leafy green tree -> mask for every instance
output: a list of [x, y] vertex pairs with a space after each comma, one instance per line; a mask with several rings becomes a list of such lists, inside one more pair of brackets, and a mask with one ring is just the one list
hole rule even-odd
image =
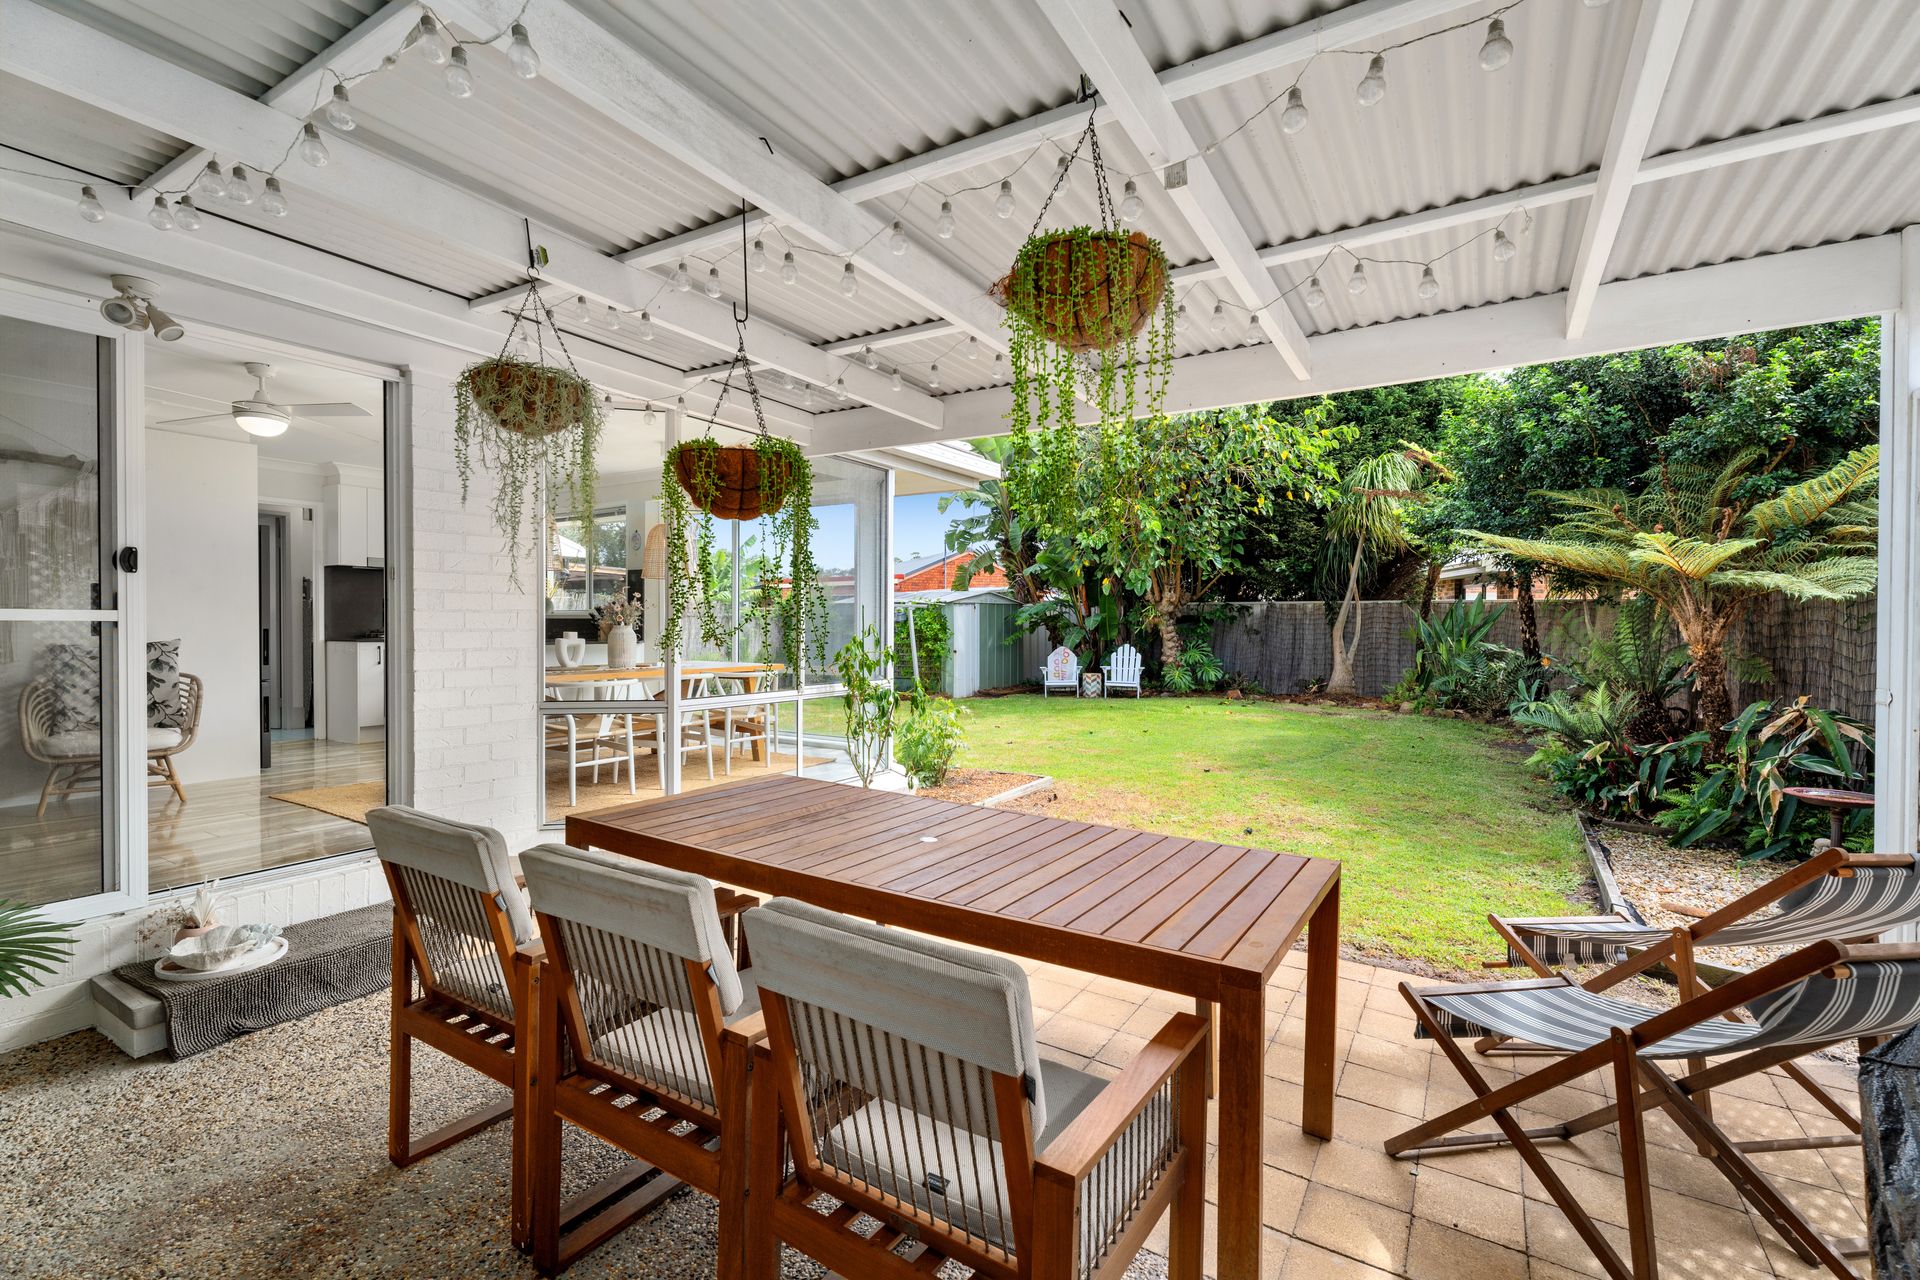
[[[1002, 568], [1015, 601], [1024, 605], [1038, 602], [1046, 589], [1034, 569], [1040, 550], [1038, 532], [1029, 526], [1002, 479], [989, 477], [973, 490], [941, 497], [937, 508], [943, 515], [956, 505], [963, 509], [950, 524], [946, 536], [946, 550], [969, 555], [956, 569], [954, 580], [956, 588], [966, 589], [976, 575], [987, 573], [997, 565]], [[1012, 439], [1005, 437], [974, 439], [973, 446], [981, 455], [1005, 467], [1016, 451]]]
[[[1347, 576], [1332, 631], [1332, 667], [1327, 691], [1352, 695], [1356, 690], [1354, 667], [1360, 633], [1355, 614], [1361, 599], [1362, 568], [1370, 561], [1417, 550], [1417, 540], [1407, 524], [1407, 511], [1422, 500], [1422, 490], [1431, 478], [1448, 475], [1435, 456], [1411, 442], [1403, 442], [1401, 447], [1365, 460], [1345, 473], [1330, 506], [1325, 530], [1330, 551], [1347, 559]], [[1351, 641], [1346, 637], [1349, 619], [1355, 620]]]

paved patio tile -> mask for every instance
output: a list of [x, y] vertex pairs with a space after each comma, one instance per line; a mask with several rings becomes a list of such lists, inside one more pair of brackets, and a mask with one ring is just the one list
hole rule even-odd
[[1416, 1182], [1414, 1209], [1415, 1217], [1516, 1250], [1524, 1249], [1526, 1242], [1524, 1200], [1520, 1192], [1498, 1188], [1448, 1172], [1423, 1159]]
[[1529, 1261], [1525, 1252], [1469, 1233], [1449, 1229], [1425, 1218], [1416, 1217], [1412, 1225], [1406, 1274], [1409, 1280], [1529, 1280]]
[[1378, 1147], [1336, 1141], [1323, 1144], [1312, 1168], [1311, 1180], [1314, 1185], [1329, 1186], [1406, 1212], [1412, 1209], [1415, 1197], [1416, 1165], [1411, 1161], [1395, 1160]]
[[1406, 1260], [1411, 1224], [1408, 1214], [1331, 1187], [1314, 1184], [1308, 1188], [1295, 1232], [1296, 1238], [1390, 1272], [1403, 1272]]

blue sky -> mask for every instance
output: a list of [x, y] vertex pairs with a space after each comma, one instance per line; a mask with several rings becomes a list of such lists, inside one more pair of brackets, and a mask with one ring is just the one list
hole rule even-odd
[[897, 496], [894, 501], [894, 529], [893, 542], [896, 561], [901, 561], [945, 550], [945, 533], [954, 518], [964, 514], [964, 509], [957, 504], [943, 515], [938, 508], [941, 495], [936, 494]]

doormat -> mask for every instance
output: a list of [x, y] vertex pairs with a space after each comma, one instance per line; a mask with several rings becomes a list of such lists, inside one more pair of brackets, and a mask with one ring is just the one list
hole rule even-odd
[[386, 804], [386, 784], [382, 781], [368, 781], [333, 787], [273, 793], [270, 798], [314, 810], [349, 821], [364, 824], [369, 810]]
[[391, 982], [392, 904], [380, 903], [287, 927], [288, 954], [274, 963], [225, 978], [190, 984], [155, 979], [151, 959], [115, 969], [115, 976], [163, 1002], [170, 1058], [180, 1059], [196, 1055], [250, 1032], [291, 1021], [382, 989]]

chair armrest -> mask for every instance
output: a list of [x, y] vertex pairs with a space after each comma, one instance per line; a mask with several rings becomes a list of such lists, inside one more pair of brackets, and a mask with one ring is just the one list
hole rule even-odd
[[767, 1037], [764, 1013], [757, 1011], [723, 1027], [722, 1040], [738, 1046], [750, 1047], [764, 1043]]
[[537, 939], [520, 944], [516, 950], [516, 957], [523, 961], [536, 964], [545, 962], [546, 956], [544, 940]]
[[1173, 1014], [1148, 1044], [1127, 1065], [1119, 1077], [1107, 1085], [1068, 1127], [1036, 1158], [1035, 1177], [1075, 1185], [1089, 1173], [1167, 1079], [1198, 1050], [1204, 1050], [1207, 1037], [1207, 1021], [1192, 1013]]
[[1844, 861], [1844, 867], [1859, 867], [1910, 868], [1916, 865], [1915, 855], [1907, 853], [1888, 854], [1872, 853], [1848, 853]]

